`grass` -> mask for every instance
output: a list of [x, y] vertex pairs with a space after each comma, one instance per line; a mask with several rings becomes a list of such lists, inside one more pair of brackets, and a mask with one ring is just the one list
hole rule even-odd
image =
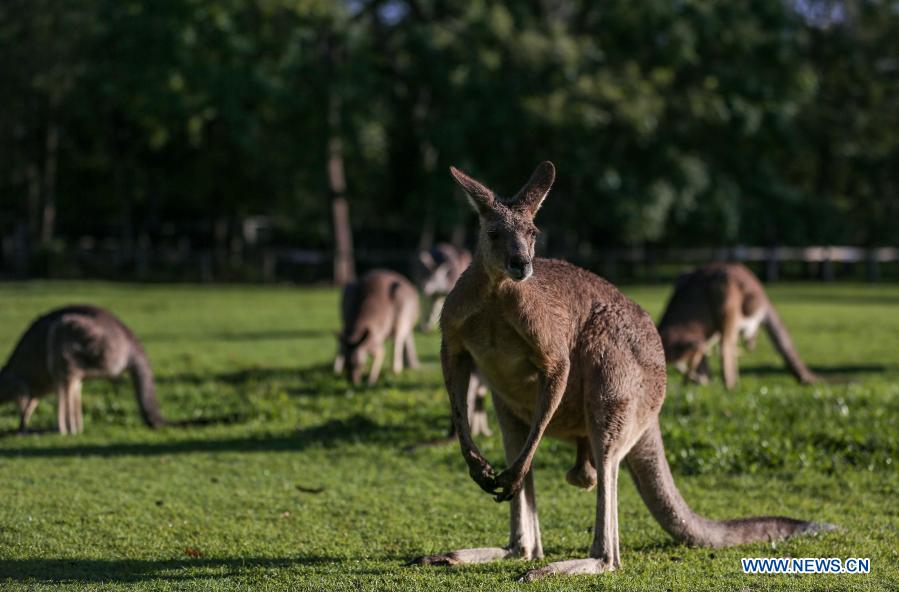
[[[84, 387], [85, 433], [72, 438], [54, 434], [55, 400], [42, 402], [32, 422], [43, 434], [16, 436], [16, 408], [6, 405], [0, 416], [0, 586], [9, 589], [251, 590], [543, 590], [574, 589], [647, 590], [894, 589], [899, 579], [899, 435], [899, 286], [779, 285], [770, 290], [804, 358], [834, 382], [818, 386], [799, 386], [785, 373], [765, 338], [742, 361], [741, 383], [734, 393], [725, 392], [719, 378], [709, 387], [685, 387], [673, 377], [662, 419], [668, 456], [682, 493], [695, 510], [716, 518], [775, 513], [838, 523], [845, 529], [838, 533], [715, 551], [675, 545], [649, 515], [628, 477], [621, 480], [620, 517], [623, 568], [610, 574], [520, 585], [513, 581], [530, 564], [514, 561], [459, 568], [413, 568], [402, 565], [413, 556], [465, 547], [505, 544], [508, 507], [496, 504], [469, 479], [456, 445], [403, 451], [410, 444], [441, 436], [447, 425], [447, 404], [439, 373], [436, 336], [416, 336], [424, 368], [355, 392], [329, 373], [338, 315], [335, 290], [276, 287], [135, 286], [92, 283], [13, 283], [0, 286], [0, 355], [5, 356], [32, 318], [56, 305], [88, 301], [112, 308], [141, 336], [155, 366], [163, 412], [192, 426], [151, 431], [140, 423], [130, 385], [93, 382]], [[596, 497], [566, 485], [563, 476], [575, 456], [569, 444], [546, 440], [537, 454], [536, 471], [546, 561], [586, 556]], [[741, 574], [740, 557], [871, 557], [869, 575], [750, 576]], [[632, 287], [626, 291], [658, 318], [668, 290], [662, 287]], [[482, 440], [486, 455], [499, 464], [503, 453], [498, 435]]]

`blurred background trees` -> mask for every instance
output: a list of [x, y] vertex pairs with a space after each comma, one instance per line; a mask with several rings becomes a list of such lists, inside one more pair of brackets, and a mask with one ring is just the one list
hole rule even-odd
[[[0, 233], [4, 238], [4, 266], [39, 274], [52, 254], [106, 240], [115, 247], [122, 270], [140, 267], [140, 254], [157, 248], [208, 249], [224, 260], [256, 241], [339, 254], [333, 273], [352, 275], [345, 251], [411, 250], [438, 240], [471, 241], [473, 221], [445, 172], [454, 163], [503, 191], [514, 192], [539, 160], [552, 159], [560, 170], [552, 205], [540, 213], [546, 252], [589, 261], [607, 247], [830, 244], [895, 245], [899, 229], [899, 13], [894, 1], [808, 0], [602, 2], [565, 0], [500, 1], [394, 0], [5, 0], [0, 6]], [[336, 232], [349, 220], [352, 237]]]

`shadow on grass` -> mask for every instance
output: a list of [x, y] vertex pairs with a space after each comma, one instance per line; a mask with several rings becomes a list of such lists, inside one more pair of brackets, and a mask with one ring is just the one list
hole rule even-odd
[[141, 340], [146, 343], [157, 342], [211, 341], [239, 342], [248, 341], [292, 340], [307, 339], [314, 339], [328, 337], [332, 337], [333, 332], [326, 330], [300, 329], [286, 330], [275, 330], [234, 332], [186, 333], [151, 333], [141, 335]]
[[250, 367], [228, 372], [189, 372], [159, 376], [156, 380], [159, 385], [185, 384], [195, 386], [218, 383], [240, 388], [245, 388], [253, 385], [278, 383], [284, 385], [289, 394], [306, 396], [337, 395], [345, 394], [350, 387], [343, 377], [334, 375], [331, 366], [323, 364], [304, 368], [292, 367]]
[[222, 383], [237, 387], [243, 387], [263, 383], [278, 383], [285, 384], [288, 394], [304, 396], [343, 395], [350, 391], [363, 393], [385, 388], [407, 391], [434, 389], [443, 386], [439, 380], [429, 381], [409, 380], [392, 374], [390, 370], [384, 369], [381, 377], [375, 385], [369, 386], [364, 382], [357, 386], [351, 385], [344, 375], [334, 375], [331, 365], [322, 364], [303, 368], [289, 367], [266, 368], [252, 367], [221, 373], [197, 373], [193, 372], [165, 375], [156, 378], [159, 385], [180, 384], [200, 385], [211, 383]]
[[339, 563], [342, 559], [316, 556], [300, 557], [293, 558], [238, 557], [234, 558], [192, 558], [160, 560], [107, 560], [85, 559], [38, 559], [0, 560], [0, 581], [25, 582], [29, 581], [51, 583], [123, 583], [153, 580], [173, 581], [231, 577], [243, 571], [259, 568], [284, 568]]
[[313, 446], [331, 447], [348, 443], [363, 442], [375, 444], [400, 446], [408, 442], [415, 432], [398, 425], [380, 425], [361, 415], [355, 415], [345, 419], [328, 421], [319, 425], [279, 435], [263, 434], [251, 434], [241, 437], [217, 439], [195, 439], [164, 442], [135, 442], [104, 444], [90, 444], [52, 447], [0, 448], [0, 458], [98, 456], [102, 457], [121, 456], [147, 456], [204, 452], [297, 452]]
[[174, 428], [187, 428], [202, 427], [216, 425], [230, 425], [245, 422], [248, 418], [247, 414], [235, 413], [230, 414], [210, 417], [202, 417], [190, 419], [176, 420], [168, 422], [165, 427]]
[[236, 386], [245, 386], [249, 383], [279, 381], [325, 381], [334, 377], [329, 366], [321, 365], [303, 368], [291, 367], [250, 367], [228, 372], [189, 372], [157, 376], [156, 380], [158, 384], [189, 384], [196, 385], [214, 382], [218, 382]]
[[[875, 363], [876, 364], [865, 364], [847, 365], [823, 367], [811, 367], [812, 371], [823, 377], [839, 379], [847, 377], [851, 375], [871, 373], [880, 373], [899, 370], [899, 367], [895, 366]], [[751, 375], [766, 375], [783, 374], [787, 375], [789, 373], [786, 367], [774, 365], [762, 365], [760, 366], [748, 366], [740, 369], [740, 373]]]
[[856, 292], [852, 294], [844, 294], [804, 290], [792, 290], [787, 292], [777, 294], [775, 304], [788, 301], [805, 303], [846, 304], [853, 304], [861, 306], [874, 304], [899, 306], [899, 297], [877, 293], [868, 293]]

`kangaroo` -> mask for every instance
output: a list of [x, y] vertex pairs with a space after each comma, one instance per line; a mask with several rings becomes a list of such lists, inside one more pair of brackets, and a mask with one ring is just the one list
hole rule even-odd
[[58, 429], [61, 434], [75, 434], [83, 431], [81, 388], [83, 380], [97, 378], [115, 378], [127, 370], [132, 378], [142, 416], [148, 426], [157, 427], [165, 424], [155, 394], [153, 375], [149, 361], [139, 341], [129, 329], [109, 311], [93, 306], [70, 306], [52, 311], [34, 321], [21, 338], [0, 373], [0, 401], [17, 400], [20, 407], [20, 431], [24, 432], [41, 396], [54, 392], [58, 393]]
[[738, 381], [737, 350], [738, 338], [742, 338], [749, 350], [754, 349], [759, 327], [764, 326], [776, 348], [783, 357], [794, 376], [802, 383], [812, 383], [819, 379], [802, 362], [782, 321], [768, 298], [760, 281], [747, 267], [737, 263], [714, 263], [680, 276], [659, 325], [666, 359], [684, 373], [685, 379], [704, 384], [708, 383], [709, 375], [706, 357], [711, 346], [720, 341], [723, 376], [726, 388], [732, 389]]
[[341, 305], [343, 321], [343, 331], [337, 334], [339, 349], [334, 364], [334, 371], [336, 375], [346, 370], [348, 378], [356, 385], [360, 383], [364, 365], [369, 355], [374, 356], [367, 384], [372, 385], [377, 381], [384, 358], [384, 343], [389, 337], [394, 340], [393, 372], [398, 373], [402, 371], [404, 351], [408, 367], [416, 368], [419, 364], [416, 353], [412, 331], [419, 317], [419, 298], [415, 287], [404, 277], [396, 272], [385, 270], [373, 270], [365, 275], [360, 281], [347, 284], [344, 288]]
[[422, 324], [422, 330], [431, 331], [436, 328], [440, 313], [446, 296], [453, 287], [461, 274], [471, 264], [471, 253], [466, 249], [458, 248], [449, 244], [441, 243], [426, 251], [419, 252], [419, 260], [424, 268], [425, 272], [421, 282], [421, 288], [429, 307], [429, 314]]
[[[412, 564], [466, 564], [511, 558], [534, 559], [543, 557], [531, 463], [544, 434], [576, 443], [578, 460], [568, 479], [587, 486], [596, 484], [597, 506], [593, 540], [588, 558], [554, 562], [523, 574], [523, 582], [554, 574], [598, 574], [620, 567], [617, 508], [618, 464], [625, 459], [641, 496], [655, 518], [674, 539], [691, 544], [718, 547], [768, 540], [833, 528], [782, 516], [715, 521], [694, 513], [678, 492], [666, 461], [658, 416], [665, 396], [666, 372], [662, 342], [649, 315], [605, 280], [563, 261], [534, 258], [534, 243], [538, 230], [532, 221], [556, 178], [553, 164], [544, 161], [514, 198], [505, 199], [456, 168], [450, 170], [480, 216], [480, 232], [474, 260], [447, 298], [441, 320], [442, 334], [441, 361], [461, 449], [473, 481], [499, 501], [511, 501], [510, 540], [506, 547], [471, 548], [413, 559]], [[498, 474], [472, 440], [467, 420], [467, 389], [470, 372], [476, 363], [491, 390], [503, 438], [507, 468]]]
[[[420, 252], [419, 259], [426, 272], [421, 282], [421, 287], [430, 308], [428, 319], [422, 322], [422, 330], [431, 331], [436, 327], [446, 296], [452, 289], [459, 277], [471, 263], [471, 254], [467, 249], [459, 248], [447, 243], [440, 243], [429, 250]], [[468, 394], [469, 400], [469, 421], [473, 435], [491, 435], [484, 406], [487, 393], [487, 389], [478, 373], [474, 371], [471, 375]], [[455, 431], [452, 424], [447, 438], [455, 438]]]

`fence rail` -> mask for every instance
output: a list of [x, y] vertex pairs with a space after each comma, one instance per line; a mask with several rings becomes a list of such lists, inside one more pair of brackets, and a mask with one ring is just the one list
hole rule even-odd
[[650, 269], [662, 263], [696, 265], [712, 261], [733, 261], [749, 263], [760, 263], [764, 265], [763, 275], [767, 281], [777, 281], [780, 277], [781, 266], [785, 263], [809, 264], [818, 266], [820, 279], [831, 282], [836, 276], [835, 264], [866, 264], [866, 276], [869, 281], [879, 281], [881, 275], [880, 264], [899, 262], [899, 247], [879, 247], [869, 248], [845, 246], [767, 247], [743, 246], [733, 247], [662, 249], [631, 248], [627, 249], [609, 249], [602, 254], [603, 266], [610, 270], [610, 275], [615, 275], [615, 270], [619, 262], [645, 265]]
[[[156, 248], [140, 247], [130, 250], [121, 249], [117, 241], [111, 239], [100, 242], [82, 241], [61, 252], [43, 255], [37, 264], [20, 256], [8, 241], [4, 241], [0, 259], [0, 274], [9, 277], [89, 277], [189, 281], [292, 281], [301, 282], [330, 281], [332, 269], [332, 253], [322, 249], [267, 247], [236, 250], [188, 247], [183, 243], [175, 248]], [[813, 278], [829, 281], [849, 275], [875, 282], [881, 279], [884, 266], [889, 270], [888, 277], [899, 279], [899, 248], [887, 246], [870, 248], [826, 245], [798, 247], [770, 247], [744, 246], [701, 248], [627, 248], [599, 249], [590, 254], [553, 253], [614, 279], [666, 279], [683, 268], [714, 261], [735, 261], [749, 263], [767, 282], [777, 281], [781, 276]], [[356, 249], [356, 259], [360, 270], [376, 267], [387, 267], [414, 275], [416, 257], [413, 249]], [[792, 265], [787, 275], [782, 272], [787, 265]]]

